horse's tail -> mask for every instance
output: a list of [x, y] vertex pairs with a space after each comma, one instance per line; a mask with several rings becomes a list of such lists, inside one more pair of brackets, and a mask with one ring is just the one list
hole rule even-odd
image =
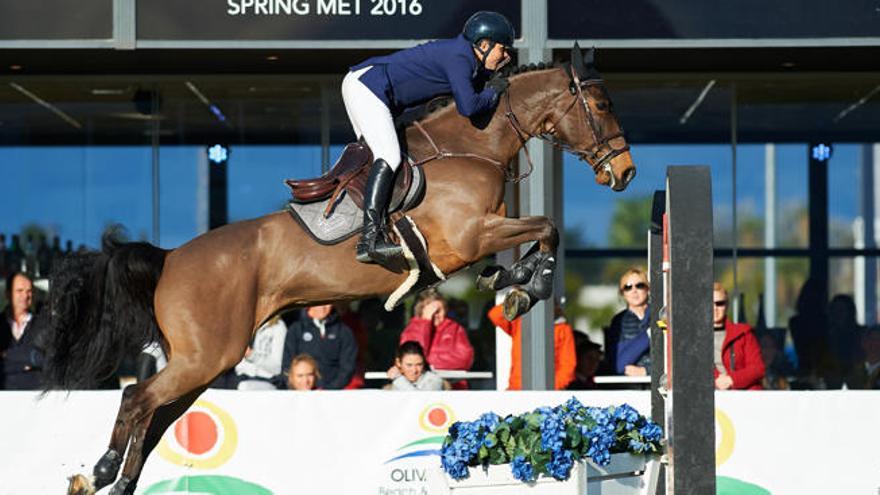
[[157, 338], [158, 329], [153, 309], [153, 297], [168, 252], [145, 242], [124, 243], [117, 241], [112, 232], [102, 238], [102, 251], [69, 255], [51, 276], [48, 313], [37, 326], [39, 346], [46, 352], [43, 373], [45, 390], [91, 388], [113, 376], [125, 356], [137, 353], [146, 343]]

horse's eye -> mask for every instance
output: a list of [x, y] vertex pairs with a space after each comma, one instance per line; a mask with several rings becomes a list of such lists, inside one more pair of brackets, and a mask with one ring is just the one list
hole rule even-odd
[[607, 111], [609, 107], [608, 103], [604, 101], [600, 101], [596, 103], [596, 108], [600, 111]]

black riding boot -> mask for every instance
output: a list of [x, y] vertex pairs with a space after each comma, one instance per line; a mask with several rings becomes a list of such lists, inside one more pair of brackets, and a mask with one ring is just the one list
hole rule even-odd
[[357, 245], [357, 260], [364, 263], [378, 263], [383, 265], [397, 257], [402, 256], [402, 248], [390, 242], [385, 235], [385, 224], [390, 193], [394, 182], [395, 171], [383, 159], [378, 159], [372, 165], [364, 193], [364, 231], [360, 240]]

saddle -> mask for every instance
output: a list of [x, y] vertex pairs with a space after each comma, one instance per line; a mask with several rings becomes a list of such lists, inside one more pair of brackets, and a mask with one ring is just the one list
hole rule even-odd
[[[328, 217], [343, 192], [348, 194], [358, 208], [363, 209], [364, 191], [373, 161], [373, 155], [368, 145], [363, 140], [347, 145], [338, 160], [328, 172], [317, 178], [299, 180], [289, 179], [284, 181], [290, 189], [294, 203], [305, 204], [329, 200], [323, 216]], [[394, 211], [400, 207], [413, 182], [413, 166], [408, 159], [404, 159], [398, 170], [389, 202], [388, 211]]]

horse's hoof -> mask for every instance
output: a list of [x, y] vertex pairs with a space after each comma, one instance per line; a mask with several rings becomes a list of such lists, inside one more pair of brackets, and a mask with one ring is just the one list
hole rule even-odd
[[515, 288], [508, 293], [503, 303], [503, 315], [508, 321], [512, 321], [528, 311], [531, 306], [530, 296], [523, 290], [518, 288]]
[[70, 495], [94, 495], [96, 491], [91, 479], [81, 474], [77, 474], [68, 478], [69, 482], [67, 494]]
[[114, 450], [108, 449], [106, 453], [99, 460], [94, 467], [93, 472], [95, 489], [98, 490], [110, 484], [115, 480], [122, 462], [122, 456]]
[[496, 291], [496, 285], [504, 270], [504, 268], [500, 266], [495, 265], [486, 267], [478, 276], [476, 282], [477, 289], [483, 291]]
[[122, 476], [113, 486], [110, 491], [108, 495], [131, 495], [134, 493], [135, 485], [132, 480], [125, 476]]

